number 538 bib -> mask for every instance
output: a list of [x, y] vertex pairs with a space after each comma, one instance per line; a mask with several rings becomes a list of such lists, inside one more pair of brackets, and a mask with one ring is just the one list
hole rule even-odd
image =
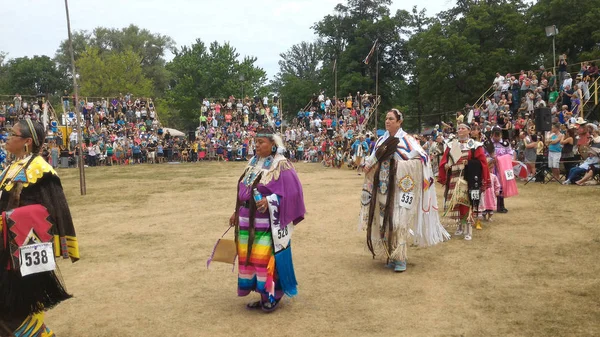
[[20, 249], [20, 267], [21, 275], [24, 276], [48, 271], [52, 271], [56, 269], [56, 265], [54, 255], [53, 246], [51, 242], [40, 243], [22, 246]]

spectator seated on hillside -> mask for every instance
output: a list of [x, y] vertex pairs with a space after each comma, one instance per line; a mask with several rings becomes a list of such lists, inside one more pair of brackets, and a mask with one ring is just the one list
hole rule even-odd
[[[592, 176], [598, 173], [600, 160], [600, 148], [592, 147], [588, 154], [588, 158], [582, 163], [579, 166], [571, 168], [566, 179], [562, 184], [566, 185], [578, 182], [580, 185], [586, 173], [591, 172]], [[584, 180], [583, 182], [590, 180], [588, 179]]]

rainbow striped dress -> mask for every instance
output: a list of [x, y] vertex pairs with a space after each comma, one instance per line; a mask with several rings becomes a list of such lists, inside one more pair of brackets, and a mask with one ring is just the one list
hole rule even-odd
[[252, 157], [239, 184], [238, 200], [243, 203], [239, 210], [238, 247], [239, 270], [238, 279], [238, 296], [245, 296], [254, 291], [261, 294], [263, 302], [282, 299], [284, 291], [278, 277], [269, 212], [255, 212], [254, 223], [254, 235], [250, 255], [248, 257], [250, 229], [250, 209], [242, 205], [250, 201], [252, 197], [252, 187], [257, 177], [261, 177], [256, 187], [263, 196], [276, 195], [281, 198], [280, 213], [282, 223], [294, 225], [301, 221], [305, 212], [301, 186], [291, 163], [280, 154], [264, 158]]
[[246, 296], [252, 291], [258, 292], [265, 300], [270, 296], [278, 300], [284, 295], [278, 282], [274, 266], [274, 259], [273, 242], [268, 214], [257, 212], [254, 225], [255, 229], [255, 236], [249, 261], [247, 258], [248, 243], [249, 231], [249, 209], [242, 207], [239, 214], [239, 228], [238, 245], [239, 263], [238, 286], [238, 296]]

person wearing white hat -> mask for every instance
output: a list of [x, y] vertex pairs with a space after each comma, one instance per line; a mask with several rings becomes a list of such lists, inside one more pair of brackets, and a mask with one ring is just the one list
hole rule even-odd
[[[575, 184], [582, 186], [583, 185], [595, 175], [600, 174], [600, 164], [593, 164], [595, 165], [590, 165], [589, 169], [587, 171], [581, 179], [575, 182]], [[595, 156], [596, 158], [600, 158], [600, 148], [591, 148], [589, 154], [590, 157]]]
[[600, 152], [600, 148], [591, 148], [588, 154], [588, 158], [584, 162], [578, 166], [570, 169], [567, 179], [563, 183], [563, 185], [568, 185], [574, 182], [580, 183], [583, 178], [579, 179], [589, 171], [594, 171], [594, 167], [597, 171], [600, 161], [600, 157], [599, 156]]
[[590, 139], [590, 133], [587, 126], [586, 127], [587, 122], [581, 117], [579, 117], [576, 122], [578, 128], [577, 132], [578, 136], [577, 141], [577, 146], [578, 152], [582, 158], [587, 158], [587, 152], [589, 147]]

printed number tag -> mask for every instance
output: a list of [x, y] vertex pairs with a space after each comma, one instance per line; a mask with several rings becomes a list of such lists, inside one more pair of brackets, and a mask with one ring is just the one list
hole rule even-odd
[[409, 209], [411, 209], [413, 205], [414, 197], [414, 193], [412, 192], [403, 192], [400, 194], [399, 205], [400, 206]]
[[512, 169], [508, 170], [506, 170], [505, 173], [506, 180], [513, 180], [514, 178], [514, 173]]
[[54, 255], [53, 246], [51, 242], [43, 243], [27, 245], [20, 248], [20, 270], [22, 276], [49, 271], [52, 271], [56, 269], [56, 265]]
[[292, 222], [283, 228], [279, 225], [272, 225], [272, 233], [275, 252], [278, 252], [288, 247], [292, 234], [294, 226]]
[[471, 199], [474, 200], [480, 200], [480, 191], [478, 190], [472, 190], [470, 191]]
[[286, 225], [286, 227], [282, 229], [281, 228], [277, 230], [277, 239], [282, 240], [280, 239], [284, 238], [289, 235], [289, 229]]

